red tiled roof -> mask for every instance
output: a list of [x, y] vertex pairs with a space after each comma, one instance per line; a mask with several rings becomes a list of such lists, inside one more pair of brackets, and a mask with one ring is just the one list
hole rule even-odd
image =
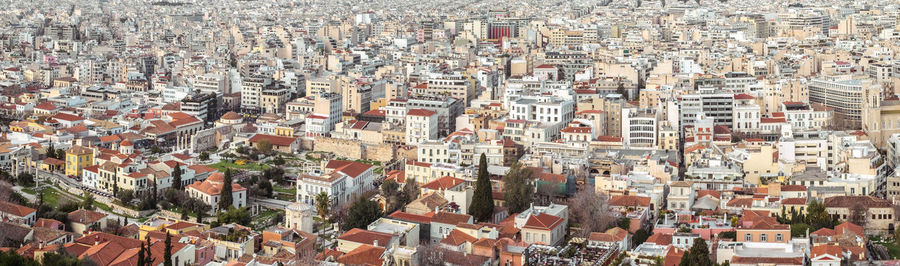
[[628, 207], [633, 206], [650, 207], [650, 198], [641, 196], [631, 195], [618, 195], [612, 197], [609, 201], [609, 206], [619, 206]]
[[445, 238], [440, 241], [440, 243], [449, 245], [454, 246], [458, 246], [468, 242], [469, 243], [475, 242], [478, 239], [465, 233], [457, 229], [453, 229]]
[[456, 225], [462, 223], [468, 223], [472, 219], [471, 215], [464, 214], [460, 214], [445, 212], [436, 212], [431, 218], [433, 219], [430, 221], [451, 225]]
[[354, 228], [347, 232], [346, 232], [338, 237], [339, 240], [362, 244], [373, 245], [377, 241], [381, 245], [387, 245], [393, 237], [391, 234], [373, 231], [365, 230], [357, 228]]
[[337, 262], [344, 265], [382, 265], [384, 260], [380, 258], [385, 253], [385, 248], [369, 245], [362, 245], [337, 258]]
[[85, 118], [75, 115], [73, 115], [65, 113], [58, 113], [54, 115], [51, 118], [58, 120], [67, 121], [80, 121], [85, 120]]
[[170, 125], [177, 128], [177, 127], [190, 124], [202, 122], [203, 121], [195, 117], [182, 112], [173, 112], [175, 113], [171, 113], [168, 115], [172, 120], [172, 122], [170, 122]]
[[760, 123], [785, 123], [786, 121], [787, 120], [783, 117], [777, 118], [770, 118], [762, 117], [764, 118], [760, 118]]
[[16, 204], [4, 201], [0, 201], [0, 212], [21, 217], [24, 217], [32, 213], [36, 213], [36, 210], [31, 208]]
[[611, 136], [598, 136], [597, 140], [599, 141], [608, 142], [621, 142], [622, 140], [622, 138], [621, 137]]
[[839, 260], [842, 256], [842, 250], [840, 246], [834, 245], [818, 245], [820, 246], [815, 246], [811, 248], [810, 253], [811, 251], [811, 257], [814, 258], [826, 254], [834, 256]]
[[726, 206], [731, 207], [738, 207], [749, 208], [752, 204], [753, 199], [751, 198], [735, 198], [726, 203]]
[[423, 116], [428, 117], [433, 115], [437, 113], [435, 112], [430, 110], [424, 109], [410, 109], [407, 113], [408, 116]]
[[340, 172], [345, 174], [351, 177], [355, 178], [359, 176], [369, 169], [375, 167], [372, 165], [353, 161], [337, 160], [330, 160], [325, 167], [327, 169], [332, 169], [336, 172]]
[[658, 245], [666, 246], [671, 244], [672, 240], [672, 235], [670, 234], [655, 233], [649, 237], [646, 241], [646, 242], [655, 243]]
[[391, 218], [404, 221], [413, 222], [421, 224], [430, 224], [432, 219], [431, 217], [423, 215], [419, 215], [410, 213], [403, 212], [398, 210], [387, 216]]
[[465, 180], [449, 176], [445, 176], [440, 178], [439, 178], [432, 181], [421, 186], [425, 188], [433, 190], [444, 190], [452, 188], [465, 182], [463, 181]]
[[754, 99], [756, 98], [752, 96], [747, 94], [742, 93], [734, 96], [734, 99], [739, 100], [745, 100]]
[[33, 108], [36, 108], [34, 109], [49, 110], [55, 110], [59, 108], [50, 102], [42, 102]]
[[94, 223], [108, 216], [103, 213], [82, 209], [80, 209], [69, 213], [67, 217], [70, 222], [84, 224], [86, 225]]
[[271, 144], [277, 146], [289, 146], [298, 139], [295, 137], [290, 137], [273, 135], [261, 134], [257, 134], [252, 137], [249, 140], [250, 143], [257, 143], [263, 140], [267, 140]]
[[543, 230], [551, 230], [562, 224], [564, 219], [560, 217], [551, 215], [545, 213], [541, 213], [538, 215], [531, 215], [528, 219], [523, 227], [524, 228]]
[[806, 198], [787, 198], [785, 199], [784, 199], [780, 202], [784, 205], [806, 205]]
[[844, 223], [837, 225], [834, 230], [839, 233], [843, 233], [852, 232], [859, 236], [864, 236], [864, 232], [863, 227], [849, 222], [844, 222]]

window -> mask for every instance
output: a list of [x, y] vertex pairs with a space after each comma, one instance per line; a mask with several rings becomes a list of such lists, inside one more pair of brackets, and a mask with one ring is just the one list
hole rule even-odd
[[783, 240], [783, 235], [781, 234], [776, 234], [776, 241], [778, 242], [782, 242]]
[[767, 236], [767, 234], [761, 234], [760, 237], [760, 241], [762, 242], [766, 242], [768, 241]]
[[745, 234], [745, 238], [744, 241], [752, 241], [752, 235], [750, 233], [746, 233], [748, 234]]

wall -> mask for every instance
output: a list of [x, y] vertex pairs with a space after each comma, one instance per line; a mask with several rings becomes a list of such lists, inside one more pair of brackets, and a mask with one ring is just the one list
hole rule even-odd
[[325, 137], [316, 137], [314, 143], [313, 151], [317, 151], [333, 153], [336, 157], [345, 158], [356, 160], [360, 159], [378, 161], [389, 161], [395, 158], [395, 148], [392, 144], [369, 145], [363, 145], [360, 141], [352, 140], [337, 139]]

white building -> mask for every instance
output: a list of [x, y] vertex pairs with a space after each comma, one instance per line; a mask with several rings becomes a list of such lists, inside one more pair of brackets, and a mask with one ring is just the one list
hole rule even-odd
[[436, 112], [424, 109], [410, 109], [406, 115], [406, 145], [415, 145], [430, 140], [436, 140], [438, 137], [438, 117]]
[[641, 110], [634, 108], [627, 108], [622, 110], [622, 130], [623, 144], [630, 147], [653, 148], [657, 147], [657, 143], [658, 139], [657, 134], [658, 130], [657, 121], [657, 112], [652, 109], [647, 109]]
[[800, 102], [783, 102], [781, 105], [781, 110], [784, 114], [786, 122], [790, 124], [793, 130], [803, 131], [808, 130], [818, 130], [825, 129], [828, 125], [832, 112], [822, 104], [812, 104], [812, 105]]
[[[185, 187], [188, 196], [202, 201], [211, 207], [209, 213], [214, 214], [219, 211], [219, 202], [221, 199], [221, 192], [224, 181], [224, 174], [220, 173], [215, 173], [204, 181], [197, 181]], [[247, 189], [236, 183], [232, 183], [232, 203], [235, 208], [241, 208], [247, 206]]]
[[513, 100], [509, 102], [509, 111], [510, 119], [520, 120], [535, 121], [550, 123], [567, 123], [574, 119], [575, 107], [574, 101], [570, 100], [565, 100], [553, 97], [541, 97], [536, 99], [530, 98], [521, 98]]
[[311, 205], [315, 205], [317, 195], [324, 192], [330, 198], [332, 206], [341, 206], [366, 191], [373, 189], [374, 172], [375, 166], [357, 162], [338, 160], [331, 160], [324, 166], [324, 173], [314, 173], [299, 175], [297, 182], [297, 201]]
[[736, 94], [734, 98], [733, 117], [732, 130], [736, 132], [759, 132], [761, 115], [761, 110], [759, 105], [755, 101], [755, 97], [747, 94]]

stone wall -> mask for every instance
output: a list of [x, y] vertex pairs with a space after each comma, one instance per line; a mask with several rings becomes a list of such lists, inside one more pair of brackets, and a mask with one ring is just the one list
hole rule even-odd
[[333, 153], [336, 157], [345, 158], [356, 160], [360, 159], [378, 161], [389, 161], [395, 158], [395, 146], [390, 144], [368, 145], [363, 145], [360, 141], [354, 140], [339, 139], [324, 137], [315, 137], [313, 151], [324, 152], [328, 152]]
[[388, 144], [381, 144], [379, 145], [374, 145], [364, 146], [365, 150], [365, 160], [380, 161], [382, 162], [389, 161], [395, 158], [395, 146]]
[[316, 137], [315, 140], [313, 150], [315, 151], [330, 152], [334, 154], [338, 157], [353, 159], [362, 159], [364, 155], [363, 146], [358, 141], [338, 139], [323, 137]]

